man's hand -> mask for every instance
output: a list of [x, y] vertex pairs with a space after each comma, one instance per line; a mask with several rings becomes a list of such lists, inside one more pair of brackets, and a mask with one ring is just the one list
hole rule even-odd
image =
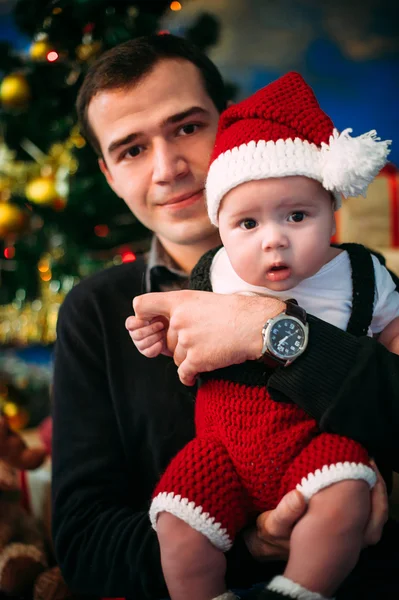
[[301, 493], [297, 490], [293, 490], [284, 496], [280, 502], [274, 510], [264, 512], [257, 517], [256, 526], [245, 531], [244, 538], [248, 548], [251, 553], [256, 559], [261, 561], [274, 560], [287, 560], [289, 555], [290, 539], [292, 531], [296, 523], [305, 513], [307, 509], [307, 504]]
[[20, 470], [29, 470], [38, 468], [44, 461], [46, 454], [45, 448], [29, 448], [18, 432], [11, 430], [5, 417], [0, 417], [0, 458], [10, 466]]
[[[291, 533], [296, 524], [306, 512], [307, 506], [303, 497], [296, 489], [285, 495], [274, 510], [264, 512], [257, 517], [256, 526], [245, 531], [244, 536], [248, 549], [255, 558], [260, 561], [275, 560], [288, 560]], [[363, 536], [363, 547], [374, 545], [381, 539], [383, 528], [388, 518], [388, 500], [386, 486], [374, 462], [371, 461], [377, 476], [377, 483], [371, 491], [371, 506], [370, 517]]]
[[[174, 358], [180, 379], [184, 385], [194, 385], [197, 374], [256, 359], [260, 356], [262, 346], [261, 331], [266, 320], [284, 311], [285, 304], [278, 299], [266, 297], [262, 298], [236, 295], [224, 295], [199, 291], [184, 290], [160, 293], [151, 293], [136, 297], [132, 303], [136, 317], [143, 321], [150, 322], [155, 318], [164, 317], [169, 321], [167, 332], [167, 346]], [[130, 329], [130, 317], [125, 324]]]
[[134, 316], [130, 316], [126, 321], [125, 325], [133, 342], [139, 351], [148, 358], [153, 358], [162, 353], [164, 354], [171, 355], [170, 354], [166, 346], [166, 330], [164, 322], [161, 320], [154, 319], [150, 321], [140, 319]]
[[386, 486], [384, 481], [374, 461], [370, 460], [371, 464], [377, 476], [377, 481], [371, 492], [371, 504], [370, 517], [364, 532], [363, 547], [377, 544], [381, 538], [384, 526], [388, 519], [389, 513], [388, 496]]

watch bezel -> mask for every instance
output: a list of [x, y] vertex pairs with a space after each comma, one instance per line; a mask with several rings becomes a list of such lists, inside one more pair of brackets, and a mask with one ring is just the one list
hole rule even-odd
[[[299, 357], [306, 349], [308, 344], [309, 330], [308, 324], [303, 322], [295, 316], [288, 315], [284, 312], [283, 312], [267, 321], [263, 327], [262, 332], [263, 341], [262, 356], [266, 354], [283, 362], [287, 366]], [[304, 333], [304, 340], [302, 346], [297, 351], [294, 356], [288, 357], [274, 349], [271, 343], [271, 333], [274, 326], [279, 322], [287, 319], [292, 321], [301, 327]]]

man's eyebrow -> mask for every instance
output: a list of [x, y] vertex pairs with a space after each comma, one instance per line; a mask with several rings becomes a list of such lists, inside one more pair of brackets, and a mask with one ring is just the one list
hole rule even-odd
[[142, 135], [139, 133], [131, 133], [124, 137], [114, 141], [108, 146], [108, 152], [111, 156], [118, 148], [125, 146], [132, 143], [139, 135]]
[[[201, 107], [197, 106], [194, 106], [186, 110], [172, 115], [166, 118], [161, 124], [162, 127], [172, 124], [178, 123], [184, 120], [189, 117], [196, 116], [209, 116], [209, 111]], [[109, 145], [107, 150], [110, 155], [114, 153], [119, 148], [130, 144], [134, 142], [137, 138], [144, 134], [141, 132], [135, 132], [137, 133], [132, 133], [114, 141]]]
[[180, 122], [189, 117], [196, 116], [209, 116], [209, 111], [201, 107], [197, 106], [192, 107], [179, 113], [177, 113], [168, 117], [162, 122], [162, 126], [170, 124], [175, 124]]

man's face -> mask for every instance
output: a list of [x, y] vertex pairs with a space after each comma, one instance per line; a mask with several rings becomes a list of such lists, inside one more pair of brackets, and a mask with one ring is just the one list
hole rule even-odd
[[91, 100], [88, 112], [90, 123], [99, 141], [104, 159], [99, 164], [110, 186], [126, 203], [134, 214], [143, 224], [156, 233], [163, 242], [181, 245], [193, 244], [214, 236], [216, 231], [209, 221], [204, 202], [204, 184], [211, 152], [213, 147], [219, 115], [202, 82], [200, 71], [191, 63], [184, 60], [167, 59], [160, 61], [145, 78], [132, 88], [106, 91], [100, 93]]

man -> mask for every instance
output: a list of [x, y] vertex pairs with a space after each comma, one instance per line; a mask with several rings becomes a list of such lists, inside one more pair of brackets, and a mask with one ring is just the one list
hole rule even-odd
[[[210, 61], [187, 43], [172, 36], [155, 36], [127, 42], [103, 55], [87, 75], [77, 102], [82, 131], [99, 154], [99, 165], [112, 189], [124, 200], [140, 221], [156, 233], [147, 269], [141, 260], [102, 272], [78, 285], [65, 300], [59, 315], [54, 378], [53, 487], [53, 528], [57, 559], [69, 584], [80, 593], [156, 600], [167, 595], [161, 571], [158, 544], [148, 518], [148, 506], [152, 490], [172, 456], [193, 436], [193, 394], [179, 382], [172, 359], [162, 356], [150, 361], [136, 351], [123, 324], [132, 311], [132, 299], [145, 291], [175, 290], [186, 287], [188, 274], [202, 254], [219, 243], [217, 232], [209, 223], [204, 205], [203, 186], [220, 112], [226, 105], [221, 77]], [[399, 393], [399, 382], [393, 372], [399, 361], [371, 340], [363, 342], [309, 316], [310, 339], [324, 340], [325, 353], [314, 353], [311, 340], [304, 358], [286, 369], [276, 369], [273, 386], [276, 401], [292, 398], [315, 416], [322, 426], [357, 439], [377, 453], [393, 453], [398, 442], [393, 432], [395, 395]], [[220, 297], [205, 293], [198, 306], [196, 291], [188, 314], [178, 310], [179, 294], [192, 292], [172, 292], [166, 315], [172, 314], [170, 330], [177, 364], [185, 360], [193, 325], [197, 339], [202, 338], [202, 355], [193, 360], [205, 370], [240, 362], [260, 354], [260, 324], [286, 308], [283, 302], [267, 299]], [[259, 516], [258, 528], [248, 527], [228, 554], [228, 584], [237, 587], [249, 586], [282, 570], [278, 562], [259, 563], [260, 558], [285, 558], [291, 528], [306, 508], [296, 491], [275, 512]], [[383, 484], [373, 497], [375, 506], [365, 537], [365, 545], [375, 542], [386, 518]], [[366, 404], [357, 388], [366, 379], [369, 390], [378, 389], [384, 377], [386, 412], [368, 397]], [[315, 368], [325, 372], [325, 386], [312, 387], [311, 377]], [[195, 369], [190, 369], [187, 382], [191, 382]], [[343, 404], [352, 403], [347, 416]], [[367, 413], [361, 427], [362, 416], [359, 407]], [[365, 371], [360, 361], [368, 363]]]

